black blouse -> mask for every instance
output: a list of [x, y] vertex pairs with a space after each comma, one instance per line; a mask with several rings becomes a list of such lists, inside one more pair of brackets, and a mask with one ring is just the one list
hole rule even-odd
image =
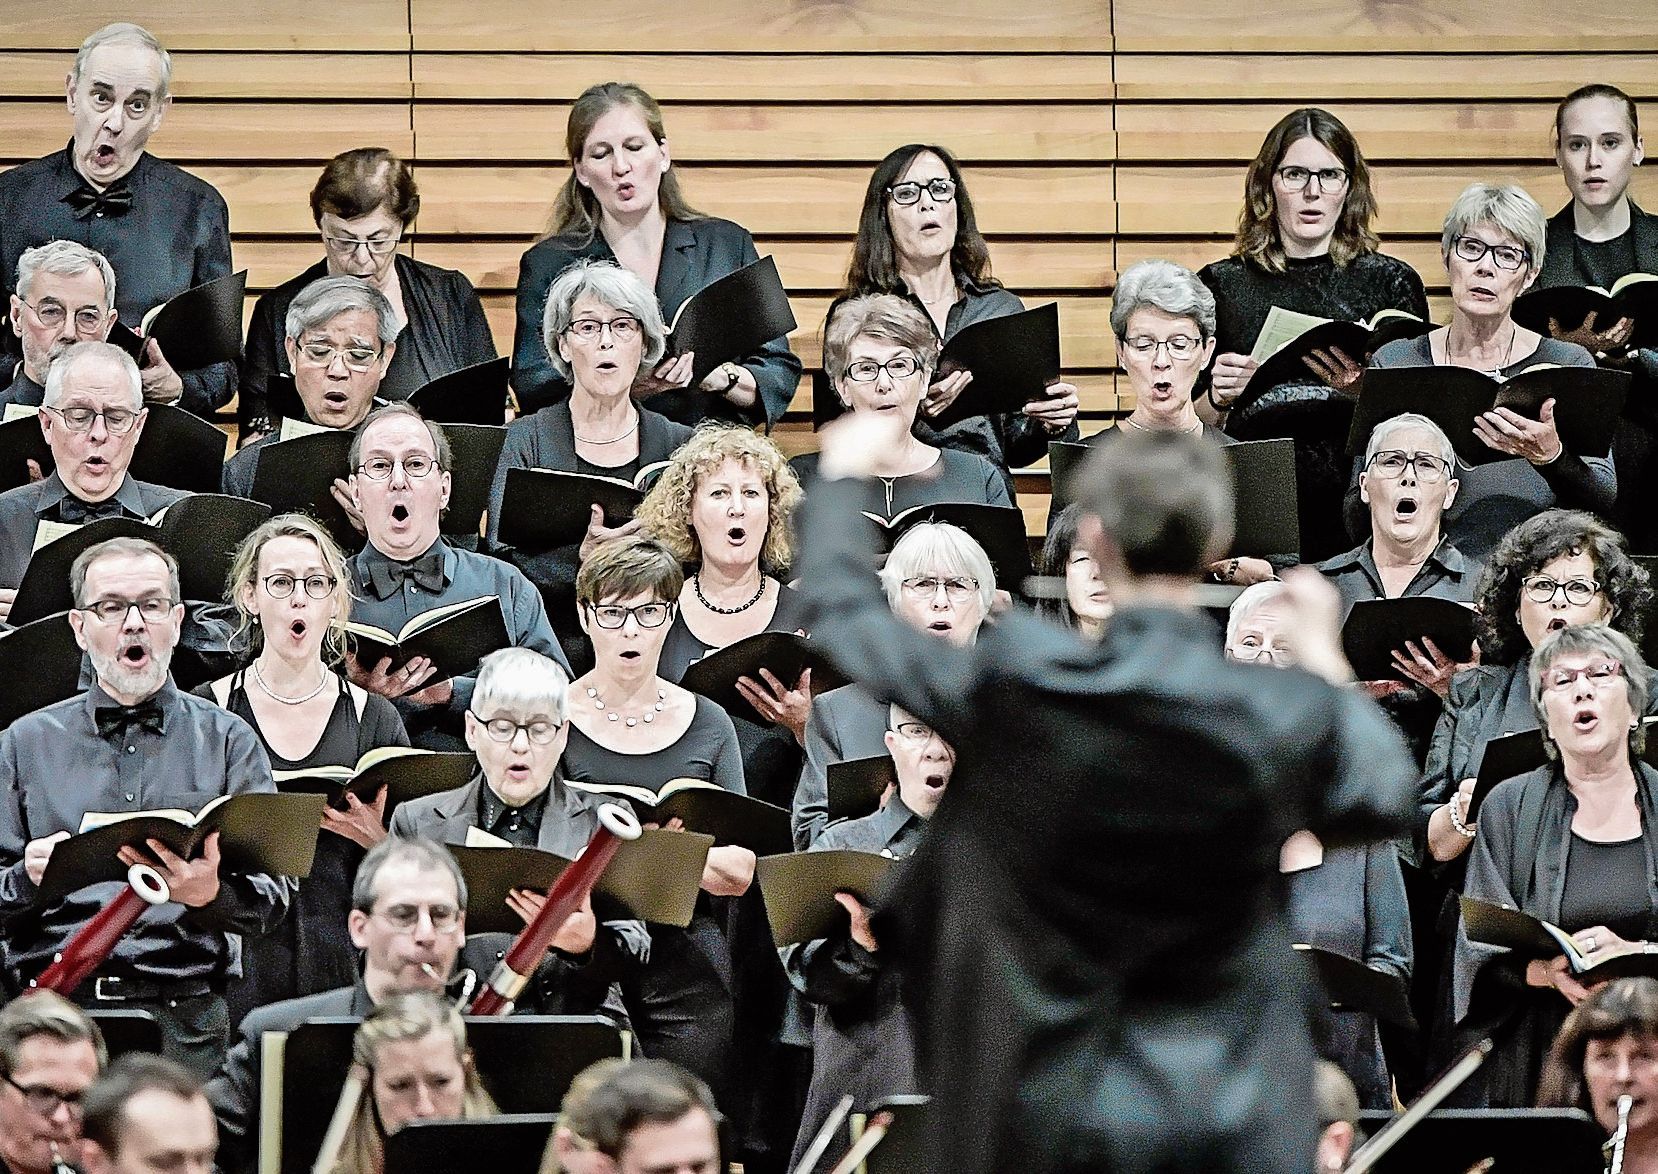
[[[702, 696], [695, 696], [695, 713], [685, 732], [669, 746], [646, 753], [630, 753], [613, 750], [594, 741], [572, 723], [561, 765], [566, 780], [598, 785], [624, 783], [657, 791], [674, 779], [693, 778], [708, 781], [739, 794], [746, 794], [741, 753], [732, 721], [717, 705]], [[570, 705], [592, 704], [587, 697], [572, 689]]]

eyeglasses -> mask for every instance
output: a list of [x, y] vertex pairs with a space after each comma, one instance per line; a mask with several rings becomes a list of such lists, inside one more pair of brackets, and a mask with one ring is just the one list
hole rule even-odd
[[1552, 603], [1558, 593], [1563, 592], [1568, 603], [1578, 606], [1585, 606], [1601, 591], [1601, 584], [1591, 579], [1578, 578], [1561, 582], [1544, 575], [1535, 575], [1522, 580], [1523, 586], [1529, 599], [1538, 603]]
[[555, 723], [541, 718], [527, 723], [520, 723], [504, 717], [486, 719], [474, 711], [469, 711], [470, 715], [484, 728], [493, 741], [504, 743], [512, 742], [519, 731], [523, 731], [530, 742], [539, 745], [550, 745], [563, 727], [563, 723]]
[[1153, 354], [1158, 348], [1165, 348], [1172, 358], [1181, 359], [1189, 358], [1198, 352], [1204, 341], [1200, 338], [1184, 335], [1177, 335], [1164, 339], [1157, 339], [1150, 336], [1138, 336], [1122, 339], [1123, 344], [1130, 350], [1141, 355]]
[[1340, 168], [1309, 169], [1304, 167], [1291, 165], [1278, 168], [1272, 173], [1281, 185], [1290, 190], [1305, 190], [1310, 183], [1316, 182], [1318, 190], [1321, 194], [1340, 191], [1346, 186], [1349, 177], [1347, 170]]
[[[24, 304], [42, 327], [55, 330], [60, 328], [69, 316], [67, 308], [54, 302], [47, 302], [37, 306], [25, 301]], [[92, 307], [82, 307], [73, 314], [77, 334], [94, 334], [102, 325], [108, 312]]]
[[331, 365], [336, 355], [340, 357], [349, 369], [361, 371], [370, 369], [383, 352], [372, 348], [359, 346], [338, 347], [325, 343], [306, 343], [297, 348], [308, 362], [323, 367]]
[[668, 619], [672, 609], [669, 603], [649, 603], [631, 607], [616, 605], [588, 605], [588, 610], [599, 627], [605, 629], [621, 629], [630, 615], [634, 618], [640, 628], [658, 628]]
[[1550, 668], [1542, 674], [1544, 692], [1559, 692], [1567, 690], [1581, 677], [1597, 688], [1622, 675], [1622, 664], [1615, 660], [1605, 660], [1576, 669]]
[[421, 480], [440, 467], [436, 459], [420, 454], [414, 454], [407, 457], [397, 458], [373, 457], [357, 467], [356, 471], [371, 481], [382, 482], [390, 480], [396, 467], [401, 467], [407, 478]]
[[1282, 646], [1246, 645], [1230, 648], [1229, 653], [1234, 661], [1252, 663], [1264, 659], [1278, 666], [1290, 666], [1296, 663], [1295, 653], [1290, 649]]
[[339, 254], [348, 256], [364, 248], [373, 256], [383, 256], [395, 250], [400, 241], [400, 234], [387, 238], [364, 238], [331, 236], [324, 233], [322, 238], [329, 249]]
[[607, 327], [615, 340], [630, 340], [642, 331], [642, 322], [638, 318], [630, 316], [620, 316], [607, 321], [588, 318], [574, 320], [565, 329], [565, 333], [587, 341], [596, 340]]
[[884, 363], [878, 363], [872, 360], [864, 359], [851, 362], [845, 370], [845, 377], [851, 381], [863, 383], [876, 382], [884, 369], [895, 381], [914, 376], [920, 369], [920, 364], [914, 356], [905, 354], [896, 356]]
[[926, 599], [933, 598], [941, 589], [951, 602], [963, 602], [978, 591], [979, 583], [975, 578], [962, 576], [956, 577], [942, 577], [928, 576], [908, 578], [902, 581], [902, 589], [913, 598]]
[[1459, 236], [1453, 239], [1452, 248], [1456, 256], [1468, 263], [1478, 263], [1489, 253], [1498, 268], [1513, 271], [1521, 269], [1530, 258], [1529, 251], [1518, 246], [1502, 244], [1493, 245], [1474, 237]]
[[26, 1086], [18, 1083], [10, 1075], [0, 1077], [23, 1097], [29, 1109], [44, 1118], [48, 1118], [55, 1114], [60, 1105], [67, 1107], [71, 1115], [78, 1118], [82, 1112], [83, 1092], [65, 1092], [43, 1085]]
[[268, 596], [277, 599], [286, 599], [292, 596], [297, 585], [302, 585], [306, 595], [314, 599], [325, 599], [335, 590], [338, 581], [334, 577], [320, 574], [299, 578], [285, 574], [274, 574], [265, 577], [261, 580]]
[[907, 206], [917, 203], [924, 189], [936, 202], [948, 202], [953, 200], [957, 189], [957, 183], [952, 179], [940, 177], [925, 182], [907, 181], [894, 184], [886, 189], [896, 205]]
[[114, 435], [125, 435], [133, 430], [142, 412], [123, 408], [112, 408], [101, 410], [84, 407], [72, 407], [64, 409], [46, 407], [42, 409], [58, 416], [69, 431], [77, 433], [89, 432], [95, 420], [101, 417], [108, 432]]
[[413, 931], [418, 925], [422, 914], [426, 915], [434, 931], [440, 933], [450, 932], [458, 926], [462, 913], [457, 907], [448, 905], [405, 905], [399, 904], [372, 913], [397, 932], [406, 933]]
[[1426, 484], [1433, 484], [1444, 480], [1450, 469], [1443, 459], [1433, 455], [1419, 452], [1407, 453], [1401, 450], [1378, 450], [1371, 459], [1366, 469], [1383, 479], [1392, 480], [1401, 478], [1408, 467], [1412, 470], [1417, 481]]
[[163, 597], [155, 597], [138, 600], [103, 599], [75, 609], [92, 615], [105, 624], [123, 623], [130, 611], [136, 608], [145, 623], [157, 623], [167, 618], [178, 601]]
[[923, 746], [935, 736], [935, 730], [923, 723], [915, 721], [900, 722], [893, 731], [903, 740], [913, 746]]

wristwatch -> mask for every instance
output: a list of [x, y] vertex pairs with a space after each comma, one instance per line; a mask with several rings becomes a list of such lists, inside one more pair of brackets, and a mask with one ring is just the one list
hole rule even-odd
[[720, 369], [726, 373], [728, 381], [726, 385], [720, 390], [719, 394], [727, 395], [739, 385], [741, 368], [737, 364], [730, 362], [723, 363]]

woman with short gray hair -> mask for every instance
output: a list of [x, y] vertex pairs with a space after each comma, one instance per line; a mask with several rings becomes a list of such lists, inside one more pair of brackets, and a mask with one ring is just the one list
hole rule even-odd
[[583, 541], [543, 550], [520, 549], [501, 543], [499, 526], [509, 468], [534, 468], [602, 476], [633, 482], [647, 468], [667, 460], [691, 436], [691, 429], [651, 410], [631, 394], [636, 380], [654, 370], [666, 352], [666, 332], [656, 297], [635, 274], [611, 261], [581, 260], [563, 271], [549, 289], [543, 321], [546, 346], [560, 378], [569, 382], [570, 395], [510, 424], [490, 493], [487, 540], [494, 553], [516, 564], [544, 593], [550, 619], [577, 674], [593, 662], [588, 642], [576, 620], [575, 581], [581, 562], [601, 542], [637, 532], [639, 523], [626, 518], [606, 517], [598, 504], [591, 505], [591, 521]]

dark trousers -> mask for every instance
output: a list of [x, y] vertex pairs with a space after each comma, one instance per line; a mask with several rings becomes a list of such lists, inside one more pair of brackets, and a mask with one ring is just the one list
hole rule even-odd
[[229, 1014], [225, 997], [212, 992], [175, 998], [137, 999], [100, 999], [95, 996], [93, 983], [88, 983], [73, 994], [74, 1001], [90, 1010], [135, 1010], [149, 1012], [160, 1025], [164, 1055], [184, 1066], [204, 1082], [213, 1077], [222, 1066], [229, 1043]]

